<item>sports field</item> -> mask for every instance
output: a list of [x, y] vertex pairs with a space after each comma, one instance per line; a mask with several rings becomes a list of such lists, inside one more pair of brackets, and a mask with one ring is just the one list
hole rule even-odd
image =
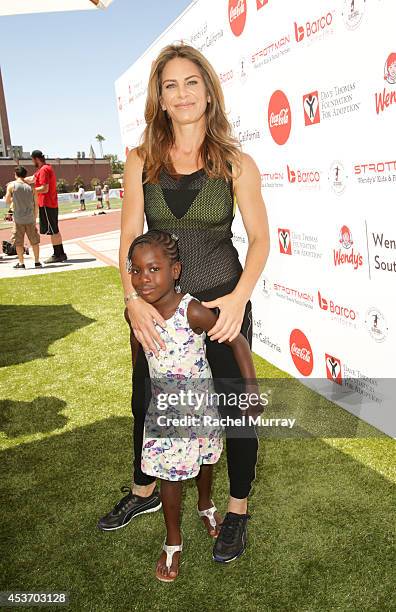
[[[70, 214], [75, 212], [77, 217], [79, 214], [78, 210], [80, 206], [78, 200], [73, 202], [61, 203], [59, 206], [59, 215]], [[4, 216], [6, 213], [6, 209], [1, 208], [0, 211], [1, 216], [0, 219], [0, 230], [9, 228], [11, 233], [12, 227], [12, 223], [10, 222], [4, 221]], [[122, 200], [119, 198], [110, 198], [110, 205], [112, 209], [117, 209], [121, 208]], [[86, 202], [86, 210], [88, 211], [97, 212], [97, 204], [96, 200], [91, 202]], [[104, 209], [106, 212], [106, 206], [104, 205]]]
[[[1, 590], [68, 591], [71, 610], [110, 611], [144, 610], [163, 611], [195, 610], [294, 611], [395, 611], [394, 587], [395, 547], [395, 443], [368, 426], [359, 426], [355, 437], [284, 439], [261, 439], [256, 481], [250, 505], [249, 548], [240, 561], [224, 567], [211, 561], [211, 543], [196, 514], [194, 483], [186, 485], [183, 515], [184, 548], [180, 576], [174, 584], [158, 583], [153, 575], [165, 530], [161, 513], [142, 516], [120, 531], [105, 534], [96, 529], [96, 522], [120, 497], [119, 487], [129, 484], [131, 463], [130, 360], [127, 328], [124, 320], [118, 270], [108, 267], [0, 280], [1, 310], [1, 460], [3, 485], [1, 579]], [[352, 424], [353, 417], [303, 388], [293, 397], [298, 409], [308, 403], [336, 422]], [[227, 473], [224, 455], [216, 469], [214, 501], [223, 513], [227, 498]], [[283, 374], [256, 356], [257, 376], [282, 379]]]

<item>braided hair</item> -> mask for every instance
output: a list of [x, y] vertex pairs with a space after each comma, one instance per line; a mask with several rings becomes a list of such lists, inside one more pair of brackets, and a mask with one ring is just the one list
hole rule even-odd
[[165, 255], [170, 261], [171, 264], [180, 261], [180, 257], [178, 245], [178, 237], [165, 231], [159, 230], [150, 230], [135, 239], [129, 247], [126, 264], [127, 271], [130, 273], [132, 269], [132, 258], [135, 247], [139, 245], [148, 244], [161, 247]]

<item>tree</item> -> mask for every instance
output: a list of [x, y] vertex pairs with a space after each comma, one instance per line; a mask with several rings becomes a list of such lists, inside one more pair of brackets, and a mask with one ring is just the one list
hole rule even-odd
[[111, 166], [112, 174], [123, 174], [124, 170], [124, 162], [118, 159], [118, 155], [114, 154], [107, 154], [103, 157], [111, 162]]
[[83, 179], [79, 174], [75, 179], [72, 185], [74, 191], [78, 191], [79, 187], [82, 186], [85, 188]]
[[59, 178], [57, 181], [57, 192], [60, 193], [67, 193], [69, 190], [69, 186], [66, 180], [62, 178]]
[[107, 184], [109, 188], [113, 189], [117, 189], [120, 188], [120, 184], [118, 180], [111, 175], [104, 181], [104, 184]]
[[100, 147], [101, 155], [102, 159], [103, 157], [103, 149], [102, 142], [105, 141], [105, 137], [100, 134], [97, 134], [95, 138], [98, 142]]

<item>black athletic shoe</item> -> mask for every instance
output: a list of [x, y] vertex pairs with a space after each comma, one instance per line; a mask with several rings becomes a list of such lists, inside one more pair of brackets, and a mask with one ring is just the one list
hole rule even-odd
[[25, 269], [25, 265], [18, 262], [17, 264], [12, 267], [15, 269]]
[[216, 540], [213, 550], [213, 559], [218, 562], [223, 563], [227, 563], [236, 559], [242, 555], [246, 548], [247, 542], [247, 522], [251, 515], [245, 514], [241, 515], [236, 513], [228, 512], [225, 517], [221, 526], [220, 532]]
[[35, 262], [35, 267], [36, 269], [44, 267], [43, 266], [41, 262], [40, 262]]
[[58, 256], [58, 257], [54, 255], [51, 256], [43, 262], [46, 264], [59, 263], [61, 263], [67, 260], [67, 255], [65, 254], [61, 255], [63, 256]]
[[120, 491], [124, 492], [128, 491], [128, 494], [117, 503], [111, 512], [107, 514], [99, 520], [97, 527], [104, 531], [116, 530], [126, 526], [135, 517], [142, 514], [155, 512], [161, 509], [162, 505], [159, 493], [156, 489], [150, 497], [143, 497], [133, 494], [130, 488], [126, 487], [122, 487]]

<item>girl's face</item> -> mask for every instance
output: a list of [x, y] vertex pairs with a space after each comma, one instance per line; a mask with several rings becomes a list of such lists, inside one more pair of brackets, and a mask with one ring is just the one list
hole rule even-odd
[[165, 107], [169, 117], [173, 122], [181, 124], [188, 124], [196, 122], [204, 115], [208, 102], [209, 97], [207, 93], [205, 84], [199, 68], [194, 62], [184, 58], [175, 58], [167, 62], [163, 70], [161, 84], [162, 94], [160, 98], [161, 109]]
[[392, 78], [396, 78], [396, 61], [389, 66], [389, 73]]
[[139, 245], [133, 250], [131, 276], [132, 284], [136, 292], [146, 301], [150, 303], [155, 303], [168, 293], [174, 293], [174, 281], [179, 277], [182, 265], [178, 262], [171, 264], [169, 260], [160, 246], [146, 245]]

